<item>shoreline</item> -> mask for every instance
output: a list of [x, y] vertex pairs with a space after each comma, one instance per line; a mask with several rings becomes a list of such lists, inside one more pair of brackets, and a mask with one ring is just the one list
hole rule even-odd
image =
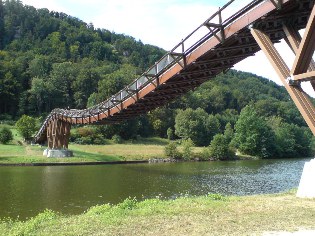
[[86, 234], [109, 235], [134, 235], [135, 233], [143, 235], [240, 235], [281, 235], [275, 233], [292, 232], [296, 233], [308, 231], [314, 232], [315, 199], [306, 199], [296, 198], [295, 191], [291, 191], [283, 193], [243, 196], [225, 196], [218, 194], [208, 194], [204, 196], [182, 197], [171, 200], [164, 200], [157, 198], [143, 200], [139, 201], [134, 198], [128, 198], [118, 204], [109, 204], [95, 205], [80, 215], [66, 215], [50, 210], [46, 210], [24, 221], [8, 219], [0, 221], [0, 234], [7, 235], [13, 235], [31, 234], [37, 235], [46, 234], [55, 235]]
[[98, 161], [92, 162], [50, 162], [44, 163], [46, 162], [36, 163], [0, 163], [0, 166], [69, 166], [88, 165], [106, 165], [113, 164], [111, 165], [122, 164], [134, 164], [149, 163], [149, 160], [137, 160], [133, 161], [104, 161], [96, 162]]

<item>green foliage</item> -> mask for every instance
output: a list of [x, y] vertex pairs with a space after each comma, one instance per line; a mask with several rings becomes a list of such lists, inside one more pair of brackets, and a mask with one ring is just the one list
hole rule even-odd
[[186, 139], [188, 140], [183, 140], [181, 144], [183, 148], [183, 152], [182, 156], [184, 160], [189, 160], [191, 159], [193, 154], [192, 151], [192, 147], [194, 147], [194, 144], [192, 140], [190, 139]]
[[227, 199], [226, 197], [220, 194], [213, 193], [209, 193], [207, 196], [207, 198], [212, 199], [210, 200], [221, 201], [226, 201]]
[[[57, 218], [58, 216], [56, 213], [51, 210], [46, 209], [44, 212], [38, 214], [37, 216], [33, 217], [26, 222], [22, 224], [18, 224], [13, 230], [12, 235], [34, 235], [37, 229], [43, 224], [53, 220]], [[13, 223], [15, 222], [11, 222], [11, 225], [15, 224]]]
[[159, 136], [162, 137], [168, 137], [168, 133], [167, 132], [170, 127], [174, 127], [175, 113], [175, 111], [174, 110], [167, 107], [160, 107], [148, 113], [148, 118], [152, 126], [154, 134]]
[[16, 122], [16, 126], [18, 131], [21, 135], [21, 136], [27, 140], [31, 139], [32, 135], [33, 136], [37, 129], [36, 123], [36, 119], [32, 117], [25, 115], [24, 115]]
[[174, 138], [174, 130], [173, 129], [169, 127], [167, 130], [167, 136], [168, 140], [173, 140]]
[[203, 109], [199, 108], [195, 110], [189, 108], [185, 110], [179, 110], [175, 118], [175, 134], [180, 137], [184, 139], [191, 139], [197, 146], [201, 146], [208, 145], [214, 134], [219, 131], [219, 121], [212, 115], [209, 116]]
[[137, 199], [135, 197], [133, 198], [130, 197], [126, 199], [122, 202], [118, 204], [117, 205], [118, 208], [126, 210], [131, 210], [136, 208], [137, 204]]
[[165, 155], [168, 157], [175, 159], [180, 159], [181, 157], [181, 155], [179, 151], [178, 152], [177, 143], [175, 142], [170, 142], [169, 144], [165, 146], [164, 151]]
[[224, 135], [224, 136], [228, 143], [232, 143], [231, 142], [234, 137], [234, 131], [230, 123], [229, 123], [225, 126]]
[[121, 136], [117, 135], [116, 133], [114, 136], [113, 134], [112, 141], [116, 144], [121, 144], [122, 143], [122, 139]]
[[275, 137], [273, 132], [263, 117], [258, 116], [253, 106], [248, 105], [241, 111], [240, 116], [236, 124], [235, 129], [235, 134], [234, 141], [241, 152], [245, 154], [266, 158], [274, 156], [275, 142]]
[[101, 215], [107, 212], [111, 209], [111, 205], [109, 204], [104, 204], [102, 205], [97, 205], [92, 207], [87, 210], [86, 214], [89, 215]]
[[280, 121], [280, 124], [274, 128], [275, 136], [276, 150], [275, 157], [308, 157], [312, 155], [311, 145], [312, 139], [312, 135], [309, 130], [296, 126], [298, 125], [290, 124]]
[[13, 140], [13, 136], [11, 130], [7, 127], [4, 127], [0, 128], [0, 143], [6, 144]]
[[235, 156], [235, 151], [230, 147], [229, 142], [229, 138], [226, 136], [222, 134], [216, 134], [210, 144], [209, 149], [209, 153], [210, 157], [216, 160], [225, 160], [230, 159]]
[[106, 144], [106, 141], [102, 134], [97, 131], [96, 127], [90, 126], [84, 126], [86, 127], [81, 127], [76, 129], [75, 132], [71, 132], [70, 140], [71, 142], [75, 142], [76, 144], [91, 145], [91, 144], [100, 145]]

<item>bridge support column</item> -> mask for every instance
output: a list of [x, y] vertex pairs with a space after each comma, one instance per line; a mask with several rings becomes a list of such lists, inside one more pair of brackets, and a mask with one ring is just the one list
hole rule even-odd
[[[315, 7], [314, 7], [307, 24], [303, 38], [301, 39], [296, 31], [289, 27], [284, 27], [283, 29], [286, 35], [286, 41], [296, 55], [296, 57], [291, 71], [267, 35], [263, 32], [257, 29], [251, 28], [251, 32], [256, 41], [269, 60], [289, 94], [291, 98], [299, 110], [304, 119], [314, 135], [315, 135], [315, 109], [308, 96], [301, 88], [300, 83], [304, 81], [315, 81], [315, 67], [312, 58], [315, 48]], [[315, 184], [314, 180], [315, 176], [315, 158], [311, 161], [306, 163], [302, 175], [297, 195], [299, 197], [304, 197], [315, 198]], [[315, 87], [315, 83], [311, 82], [314, 89]]]
[[48, 157], [69, 157], [73, 156], [73, 152], [69, 150], [68, 151], [68, 147], [71, 124], [64, 121], [55, 119], [51, 121], [48, 125], [47, 130], [47, 138], [48, 148], [44, 151], [43, 155], [45, 155]]

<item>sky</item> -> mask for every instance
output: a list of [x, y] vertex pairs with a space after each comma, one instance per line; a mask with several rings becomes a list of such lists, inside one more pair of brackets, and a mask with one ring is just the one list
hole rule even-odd
[[[93, 23], [95, 28], [103, 28], [118, 33], [122, 33], [133, 37], [137, 40], [141, 40], [143, 43], [157, 46], [166, 50], [170, 50], [191, 32], [201, 24], [221, 7], [229, 1], [227, 0], [21, 0], [26, 5], [30, 5], [39, 8], [46, 8], [52, 11], [63, 12], [67, 14], [80, 19], [87, 23]], [[278, 84], [282, 84], [274, 70], [265, 56], [261, 51], [254, 56], [246, 59], [234, 66], [234, 69], [253, 73], [272, 80]], [[283, 41], [282, 43], [275, 45], [290, 68], [294, 60], [294, 55]], [[233, 4], [224, 11], [223, 18], [227, 17], [238, 10], [250, 2], [247, 0], [235, 0]], [[315, 97], [315, 93], [308, 82], [303, 82], [302, 87], [310, 96]]]

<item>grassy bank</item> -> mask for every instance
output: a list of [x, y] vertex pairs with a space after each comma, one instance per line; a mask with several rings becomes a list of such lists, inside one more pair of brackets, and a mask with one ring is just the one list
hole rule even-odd
[[284, 194], [235, 197], [223, 197], [219, 195], [210, 195], [201, 197], [181, 198], [166, 201], [154, 199], [138, 202], [133, 199], [128, 199], [117, 205], [102, 205], [93, 207], [84, 214], [72, 216], [64, 216], [48, 210], [31, 219], [24, 222], [8, 220], [0, 221], [0, 235], [259, 235], [267, 231], [295, 231], [301, 229], [315, 229], [314, 221], [315, 217], [315, 200], [297, 199], [294, 192]]
[[74, 157], [68, 158], [48, 158], [42, 155], [45, 147], [26, 145], [11, 144], [5, 145], [0, 144], [0, 163], [36, 163], [43, 162], [41, 163], [50, 162], [82, 162], [105, 161], [123, 161], [142, 160], [146, 160], [151, 158], [164, 157], [164, 145], [148, 144], [139, 144], [135, 143], [133, 144], [127, 143], [125, 144], [117, 144], [95, 145], [86, 145], [70, 144], [68, 148], [74, 152]]
[[[124, 141], [120, 144], [116, 144], [111, 140], [106, 140], [106, 145], [90, 145], [70, 144], [68, 148], [74, 152], [74, 157], [68, 158], [48, 158], [42, 155], [45, 148], [38, 145], [28, 145], [24, 143], [22, 137], [19, 135], [14, 126], [6, 126], [11, 129], [14, 138], [13, 141], [5, 145], [0, 143], [0, 164], [34, 163], [61, 162], [95, 162], [120, 161], [147, 160], [151, 158], [165, 158], [164, 150], [164, 146], [168, 144], [169, 140], [155, 137], [149, 138], [139, 138], [138, 140]], [[201, 148], [194, 147], [194, 152], [199, 153], [203, 150]], [[1, 128], [4, 125], [0, 125]]]
[[[8, 145], [0, 144], [0, 164], [11, 163], [34, 163], [57, 162], [90, 162], [123, 161], [142, 160], [146, 160], [151, 158], [164, 157], [164, 147], [168, 142], [166, 139], [156, 138], [141, 139], [133, 141], [126, 141], [121, 144], [115, 144], [112, 140], [107, 140], [105, 145], [88, 145], [70, 144], [68, 148], [74, 152], [74, 157], [70, 158], [48, 158], [42, 155], [45, 148], [38, 145], [29, 145], [24, 143], [22, 137], [19, 135], [14, 126], [7, 126], [12, 131], [14, 139]], [[1, 124], [0, 128], [4, 126]]]

